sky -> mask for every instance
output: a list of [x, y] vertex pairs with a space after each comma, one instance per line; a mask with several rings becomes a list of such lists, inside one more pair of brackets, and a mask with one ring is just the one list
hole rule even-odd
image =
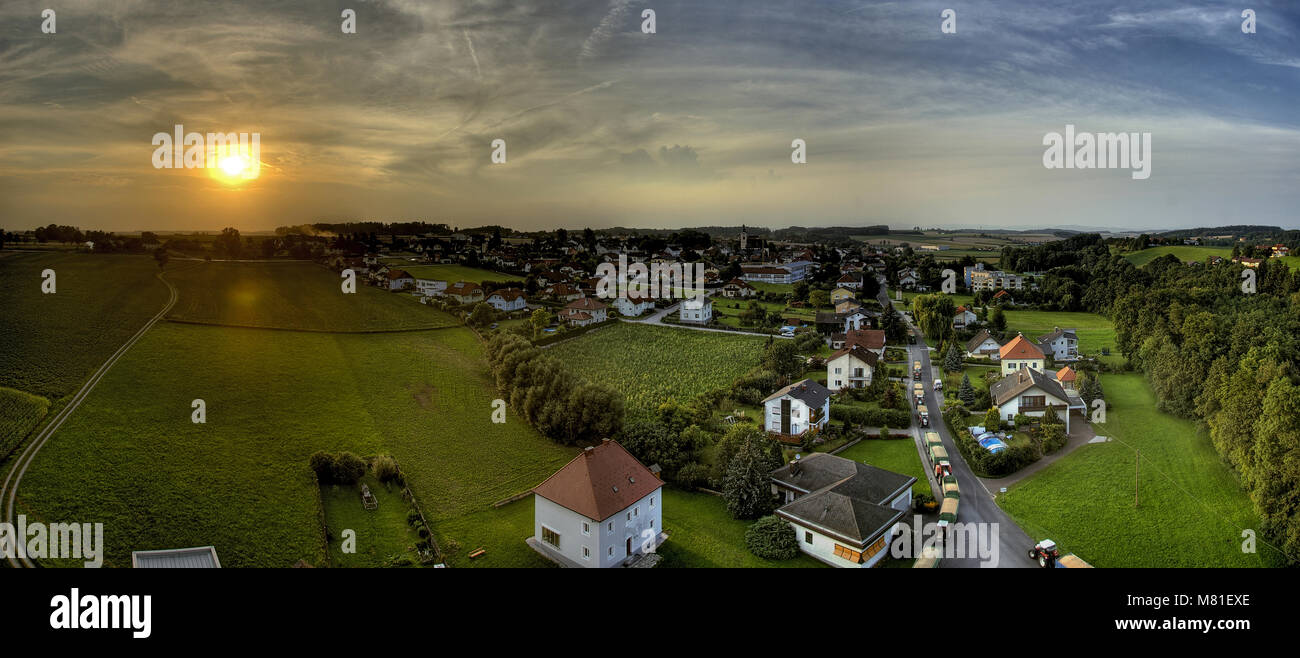
[[[322, 0], [309, 1], [6, 0], [0, 7], [0, 228], [15, 230], [56, 223], [103, 230], [262, 230], [308, 222], [358, 220], [443, 222], [460, 227], [496, 224], [519, 228], [868, 225], [1009, 228], [1092, 227], [1130, 230], [1255, 223], [1300, 229], [1300, 8], [1292, 2], [1055, 2], [851, 2], [817, 1]], [[207, 170], [154, 168], [154, 133], [172, 133], [178, 123], [188, 131], [260, 133], [258, 178], [230, 180]], [[1043, 137], [1069, 124], [1079, 132], [1151, 133], [1151, 177], [1136, 181], [1127, 169], [1047, 169]], [[356, 11], [356, 34], [342, 33], [343, 9]], [[55, 33], [42, 33], [42, 9], [55, 10]], [[1242, 33], [1244, 7], [1255, 11], [1256, 33]], [[944, 9], [955, 9], [955, 34], [941, 31]], [[795, 138], [806, 143], [806, 163], [791, 162]], [[655, 33], [642, 32], [644, 9], [655, 11]], [[505, 141], [505, 163], [491, 161], [496, 139]]]

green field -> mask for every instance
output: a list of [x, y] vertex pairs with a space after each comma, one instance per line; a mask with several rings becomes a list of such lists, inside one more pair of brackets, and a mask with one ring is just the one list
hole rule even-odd
[[[1156, 411], [1152, 393], [1140, 374], [1102, 375], [1108, 406], [1108, 423], [1096, 427], [1097, 434], [1120, 439], [1109, 443], [1083, 446], [998, 497], [998, 502], [1032, 536], [1049, 537], [1097, 567], [1242, 567], [1281, 566], [1277, 554], [1260, 540], [1257, 554], [1242, 553], [1242, 529], [1258, 530], [1259, 522], [1248, 498], [1206, 437], [1198, 436], [1193, 423]], [[1141, 451], [1139, 506], [1135, 509], [1135, 449]]]
[[[117, 364], [36, 459], [19, 490], [23, 509], [40, 518], [105, 522], [108, 562], [118, 567], [128, 563], [131, 550], [213, 544], [228, 566], [287, 566], [301, 559], [321, 565], [324, 551], [307, 459], [316, 450], [395, 455], [433, 524], [484, 508], [491, 502], [534, 486], [570, 458], [574, 450], [551, 443], [511, 414], [504, 425], [490, 422], [492, 392], [478, 341], [465, 329], [381, 335], [297, 333], [160, 323]], [[190, 423], [191, 399], [207, 402], [207, 424]]]
[[868, 464], [883, 469], [918, 478], [912, 488], [913, 494], [924, 493], [933, 495], [916, 446], [912, 440], [896, 439], [887, 440], [871, 439], [864, 439], [851, 447], [838, 453], [840, 457]]
[[625, 393], [629, 409], [651, 410], [669, 399], [684, 401], [709, 390], [726, 387], [759, 362], [767, 338], [753, 336], [629, 323], [619, 323], [558, 344], [546, 351], [567, 364], [576, 373]]
[[690, 493], [664, 487], [664, 527], [670, 538], [657, 550], [663, 557], [660, 568], [686, 567], [701, 568], [782, 567], [813, 568], [826, 566], [803, 553], [790, 561], [777, 561], [760, 558], [749, 552], [745, 545], [744, 534], [753, 521], [736, 520], [731, 517], [722, 498], [702, 493]]
[[[14, 252], [0, 258], [0, 332], [4, 337], [0, 357], [0, 385], [55, 400], [72, 393], [122, 344], [167, 304], [168, 288], [155, 276], [160, 270], [152, 258], [143, 256], [78, 254], [62, 252], [38, 253]], [[42, 270], [54, 269], [57, 287], [54, 294], [41, 293]]]
[[1288, 266], [1293, 271], [1300, 270], [1300, 256], [1287, 256], [1279, 258], [1279, 260]]
[[[382, 484], [372, 475], [366, 475], [359, 484], [351, 485], [326, 484], [321, 487], [321, 496], [326, 521], [335, 537], [328, 544], [333, 567], [375, 567], [390, 566], [395, 559], [405, 557], [417, 563], [420, 559], [413, 546], [421, 537], [406, 523], [406, 514], [411, 507], [403, 498], [399, 486]], [[377, 509], [367, 510], [362, 506], [360, 484], [367, 484], [378, 503]], [[355, 552], [347, 553], [343, 551], [343, 530], [355, 531]]]
[[1074, 328], [1079, 339], [1079, 354], [1099, 355], [1102, 348], [1108, 348], [1113, 355], [1118, 354], [1116, 346], [1114, 329], [1110, 319], [1094, 313], [1080, 312], [1028, 311], [1005, 310], [1005, 314], [1009, 336], [1014, 337], [1015, 332], [1020, 332], [1033, 341], [1037, 341], [1039, 336], [1052, 332], [1056, 326], [1065, 329]]
[[385, 264], [402, 269], [417, 278], [443, 280], [452, 283], [459, 281], [466, 281], [478, 283], [485, 281], [524, 281], [523, 277], [483, 269], [451, 264], [424, 265], [406, 262], [399, 259], [384, 259]]
[[343, 294], [339, 275], [317, 264], [298, 262], [268, 263], [233, 263], [214, 262], [185, 265], [165, 274], [180, 291], [180, 299], [167, 318], [197, 323], [317, 331], [371, 331], [443, 327], [458, 324], [450, 315], [418, 303], [408, 295], [390, 292], [358, 282], [356, 294]]
[[1225, 247], [1193, 246], [1185, 245], [1151, 247], [1140, 251], [1125, 253], [1124, 258], [1130, 261], [1135, 267], [1141, 267], [1153, 260], [1167, 254], [1172, 254], [1182, 261], [1202, 261], [1211, 256], [1218, 256], [1229, 258], [1232, 252], [1231, 248]]
[[0, 458], [6, 455], [43, 420], [51, 407], [48, 399], [8, 388], [0, 387]]

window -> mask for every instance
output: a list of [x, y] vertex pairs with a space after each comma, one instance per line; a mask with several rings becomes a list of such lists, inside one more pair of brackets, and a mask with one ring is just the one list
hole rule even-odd
[[607, 525], [607, 534], [613, 534], [614, 529], [614, 525], [611, 520]]
[[588, 560], [590, 559], [590, 550], [588, 546], [583, 546], [582, 551], [583, 559]]
[[875, 542], [866, 548], [861, 554], [864, 561], [868, 560], [885, 548], [886, 544], [886, 538], [882, 536]]
[[834, 546], [834, 555], [841, 558], [857, 564], [862, 563], [862, 554], [849, 548], [836, 543]]
[[639, 507], [635, 507], [634, 510], [633, 515], [639, 517]]
[[612, 546], [608, 548], [608, 557], [613, 558], [614, 556], [614, 549]]
[[809, 545], [813, 544], [813, 536], [811, 532], [805, 530], [805, 543], [809, 544]]
[[543, 541], [557, 548], [560, 548], [560, 535], [549, 528], [542, 526], [542, 537]]
[[649, 500], [649, 504], [650, 508], [654, 508], [655, 501], [653, 496], [651, 496]]
[[582, 534], [589, 536], [590, 534], [590, 527], [589, 523], [584, 521], [582, 524]]
[[649, 522], [649, 526], [652, 530], [654, 527], [654, 519], [651, 519]]
[[626, 516], [627, 521], [631, 521], [632, 517], [632, 513], [630, 512], [628, 512]]

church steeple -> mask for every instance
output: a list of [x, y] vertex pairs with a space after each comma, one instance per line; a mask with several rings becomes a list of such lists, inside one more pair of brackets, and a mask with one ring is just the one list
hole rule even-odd
[[747, 234], [745, 225], [743, 225], [739, 236], [739, 248], [743, 253], [747, 248]]

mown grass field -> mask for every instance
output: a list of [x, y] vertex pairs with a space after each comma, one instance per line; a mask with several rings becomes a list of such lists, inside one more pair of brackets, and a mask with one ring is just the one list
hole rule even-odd
[[839, 453], [840, 457], [868, 464], [883, 469], [918, 478], [912, 487], [913, 494], [924, 493], [933, 495], [925, 470], [914, 442], [906, 439], [881, 440], [877, 439], [866, 439]]
[[[1247, 567], [1280, 566], [1281, 560], [1261, 540], [1256, 554], [1242, 553], [1242, 530], [1260, 527], [1249, 500], [1206, 437], [1197, 435], [1193, 423], [1157, 411], [1152, 393], [1140, 374], [1102, 375], [1108, 406], [1108, 423], [1096, 425], [1097, 434], [1120, 439], [1109, 443], [1083, 446], [1037, 474], [1014, 486], [996, 500], [1032, 536], [1052, 537], [1068, 552], [1075, 552], [1096, 567]], [[1135, 450], [1142, 451], [1138, 507], [1134, 508]]]
[[1231, 248], [1225, 247], [1195, 246], [1187, 245], [1154, 246], [1135, 252], [1124, 253], [1124, 258], [1128, 260], [1136, 267], [1141, 267], [1153, 260], [1167, 254], [1172, 254], [1182, 261], [1202, 261], [1211, 256], [1220, 256], [1228, 259], [1232, 252]]
[[[505, 424], [490, 423], [492, 398], [478, 341], [465, 329], [378, 335], [298, 333], [161, 323], [155, 327], [114, 368], [39, 455], [20, 488], [21, 508], [38, 518], [105, 522], [108, 562], [115, 566], [127, 565], [131, 550], [213, 544], [227, 566], [288, 566], [300, 559], [322, 565], [325, 551], [307, 461], [312, 452], [349, 450], [360, 455], [391, 453], [398, 460], [433, 524], [486, 508], [493, 501], [534, 486], [571, 457], [575, 450], [554, 444], [511, 415]], [[191, 399], [207, 402], [207, 424], [191, 424]]]
[[814, 568], [826, 566], [803, 553], [791, 560], [777, 561], [760, 558], [749, 552], [745, 545], [744, 534], [753, 521], [736, 520], [731, 517], [722, 498], [704, 493], [691, 493], [664, 487], [663, 492], [664, 504], [663, 513], [665, 529], [670, 538], [657, 550], [664, 557], [659, 568], [728, 568], [779, 567]]
[[1108, 318], [1094, 313], [1078, 312], [1027, 311], [1004, 310], [1008, 330], [1014, 338], [1014, 332], [1021, 332], [1028, 338], [1035, 341], [1042, 335], [1052, 332], [1058, 326], [1064, 329], [1074, 328], [1079, 339], [1079, 353], [1090, 355], [1099, 355], [1102, 348], [1108, 348], [1113, 355], [1117, 353], [1113, 324]]
[[762, 337], [629, 323], [619, 323], [555, 345], [547, 351], [585, 377], [624, 392], [629, 410], [649, 410], [670, 399], [683, 401], [710, 390], [727, 386], [759, 362], [767, 338]]
[[[0, 327], [4, 348], [0, 350], [0, 385], [55, 400], [74, 392], [113, 352], [164, 306], [169, 296], [167, 287], [155, 276], [160, 269], [150, 256], [94, 255], [53, 251], [46, 253], [11, 253], [0, 259]], [[55, 294], [41, 293], [42, 270], [53, 269], [57, 286]]]
[[[390, 566], [397, 558], [406, 557], [418, 564], [418, 555], [413, 549], [420, 536], [406, 523], [406, 514], [411, 507], [403, 498], [399, 486], [384, 486], [372, 475], [368, 475], [357, 485], [341, 485], [327, 484], [320, 487], [326, 522], [333, 531], [334, 539], [328, 543], [333, 567], [377, 567]], [[367, 484], [379, 504], [375, 510], [366, 510], [361, 502], [360, 484]], [[343, 552], [343, 532], [346, 528], [355, 531], [355, 553]]]
[[390, 292], [358, 282], [356, 294], [343, 294], [339, 275], [314, 263], [294, 262], [272, 263], [237, 263], [214, 262], [183, 265], [167, 273], [167, 278], [180, 290], [180, 299], [167, 318], [200, 323], [317, 331], [368, 331], [441, 327], [457, 324], [455, 319], [443, 312], [417, 303], [407, 295]]
[[392, 267], [396, 267], [404, 270], [416, 278], [443, 280], [453, 283], [457, 281], [468, 281], [478, 283], [485, 281], [524, 281], [523, 277], [479, 268], [448, 264], [423, 265], [404, 261], [400, 259], [384, 259], [385, 263]]

